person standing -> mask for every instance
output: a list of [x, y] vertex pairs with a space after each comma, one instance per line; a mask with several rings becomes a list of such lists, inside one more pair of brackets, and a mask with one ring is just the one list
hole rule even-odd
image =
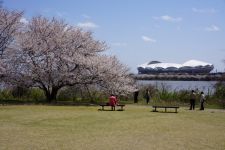
[[200, 110], [204, 110], [204, 106], [205, 98], [204, 92], [201, 92], [200, 99]]
[[146, 89], [145, 94], [146, 103], [149, 104], [150, 98], [150, 94], [148, 89]]
[[194, 110], [195, 108], [196, 94], [194, 90], [191, 91], [190, 100], [190, 110], [194, 109], [192, 110]]
[[117, 99], [116, 98], [112, 93], [109, 98], [109, 105], [111, 106], [111, 110], [115, 111], [115, 107], [117, 103]]
[[134, 103], [138, 103], [138, 98], [139, 92], [137, 88], [134, 93]]

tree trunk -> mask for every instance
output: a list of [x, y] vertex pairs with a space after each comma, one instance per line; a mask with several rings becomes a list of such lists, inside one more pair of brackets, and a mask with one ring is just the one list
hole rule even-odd
[[52, 103], [50, 102], [56, 101], [56, 97], [59, 89], [59, 87], [52, 87], [52, 90], [50, 90], [44, 89], [45, 94], [47, 101], [47, 102]]

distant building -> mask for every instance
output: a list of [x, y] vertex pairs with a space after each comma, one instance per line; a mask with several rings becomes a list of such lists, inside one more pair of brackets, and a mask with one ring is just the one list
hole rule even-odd
[[138, 66], [138, 73], [141, 74], [148, 74], [165, 73], [181, 73], [198, 74], [206, 74], [213, 70], [214, 67], [213, 64], [208, 63], [196, 60], [190, 60], [182, 64], [170, 63], [164, 63], [157, 61], [152, 61], [148, 63], [143, 64]]

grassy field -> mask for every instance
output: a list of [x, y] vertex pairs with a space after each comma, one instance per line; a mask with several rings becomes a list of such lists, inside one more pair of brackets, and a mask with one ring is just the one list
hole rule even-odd
[[204, 111], [194, 110], [196, 111], [191, 111], [186, 108], [180, 108], [178, 113], [171, 113], [151, 112], [151, 107], [142, 105], [128, 105], [125, 107], [126, 111], [98, 111], [99, 107], [93, 106], [42, 106], [35, 105], [31, 106], [0, 106], [0, 150], [33, 150], [37, 149], [40, 150], [45, 149], [54, 150], [81, 149], [85, 150], [89, 149], [94, 150], [119, 149], [124, 150], [175, 149], [186, 149], [190, 150], [209, 149], [216, 149], [221, 150], [225, 148], [225, 111], [217, 109], [207, 109]]

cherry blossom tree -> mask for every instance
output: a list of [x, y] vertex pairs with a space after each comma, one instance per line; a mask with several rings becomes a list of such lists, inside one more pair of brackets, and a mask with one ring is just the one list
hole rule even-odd
[[48, 101], [55, 100], [58, 92], [62, 87], [69, 86], [89, 84], [97, 84], [105, 90], [118, 93], [122, 92], [126, 93], [132, 90], [132, 79], [128, 77], [128, 69], [121, 64], [119, 62], [115, 57], [108, 57], [100, 53], [107, 49], [107, 45], [103, 42], [94, 39], [91, 32], [83, 31], [82, 29], [68, 25], [64, 21], [58, 20], [54, 18], [50, 20], [41, 16], [32, 19], [28, 24], [24, 24], [24, 27], [21, 32], [17, 37], [13, 48], [7, 50], [7, 54], [8, 58], [4, 61], [7, 66], [7, 81], [13, 84], [23, 84], [27, 86], [36, 86], [42, 89], [44, 92]]

